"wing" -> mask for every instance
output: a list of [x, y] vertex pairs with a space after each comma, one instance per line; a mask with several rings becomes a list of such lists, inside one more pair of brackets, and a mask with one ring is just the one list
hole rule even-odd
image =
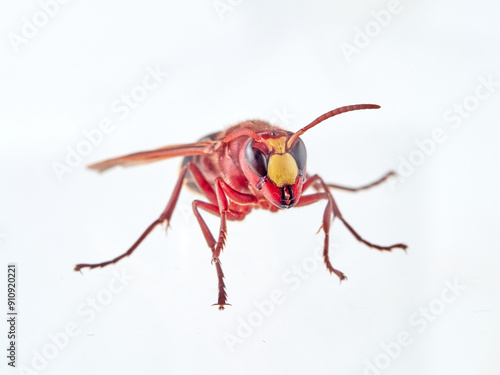
[[116, 166], [126, 167], [150, 163], [175, 157], [207, 154], [211, 154], [215, 151], [215, 147], [218, 141], [211, 141], [207, 142], [200, 142], [188, 144], [168, 146], [148, 151], [139, 152], [119, 157], [106, 160], [96, 163], [88, 165], [88, 168], [101, 172], [105, 171]]

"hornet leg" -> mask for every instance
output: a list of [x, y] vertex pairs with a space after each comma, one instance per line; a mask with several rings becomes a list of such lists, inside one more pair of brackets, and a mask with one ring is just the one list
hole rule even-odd
[[[324, 214], [322, 228], [325, 233], [324, 249], [323, 254], [325, 264], [330, 273], [335, 273], [342, 281], [346, 278], [344, 274], [332, 267], [328, 254], [329, 238], [329, 233], [332, 221], [337, 217], [343, 222], [346, 227], [357, 240], [363, 243], [367, 246], [382, 251], [390, 251], [395, 248], [399, 248], [406, 250], [407, 246], [400, 243], [388, 246], [382, 246], [371, 243], [362, 238], [344, 218], [339, 209], [329, 189], [329, 186], [317, 175], [308, 178], [304, 184], [303, 191], [304, 191], [311, 186], [318, 190], [322, 188], [323, 192], [315, 193], [302, 196], [296, 206], [305, 206], [316, 202], [323, 199], [329, 200], [328, 201]], [[392, 173], [389, 173], [376, 182], [361, 188], [365, 188], [373, 186], [383, 181], [389, 177]]]
[[[217, 205], [197, 200], [193, 201], [193, 211], [197, 219], [208, 246], [212, 251], [212, 263], [215, 263], [218, 280], [218, 302], [213, 305], [218, 305], [220, 310], [224, 310], [224, 306], [229, 305], [227, 302], [227, 294], [225, 290], [224, 275], [221, 267], [221, 263], [219, 258], [220, 254], [224, 247], [227, 234], [227, 220], [242, 220], [246, 215], [245, 213], [229, 210], [229, 202], [228, 198], [237, 203], [243, 205], [247, 205], [257, 201], [253, 195], [243, 194], [233, 189], [220, 178], [217, 178], [215, 182], [215, 189], [217, 200]], [[206, 223], [199, 212], [200, 208], [221, 218], [218, 240], [216, 242]]]
[[84, 268], [88, 268], [90, 269], [102, 267], [116, 263], [126, 257], [131, 255], [140, 244], [156, 226], [164, 222], [168, 225], [177, 202], [187, 171], [190, 170], [198, 183], [210, 200], [216, 201], [216, 197], [214, 192], [210, 185], [203, 176], [197, 167], [193, 163], [188, 163], [182, 168], [177, 182], [171, 197], [165, 209], [158, 219], [148, 226], [144, 232], [134, 244], [123, 254], [111, 260], [105, 262], [93, 264], [77, 264], [75, 267], [75, 271], [79, 271]]
[[349, 187], [333, 184], [327, 184], [328, 187], [331, 188], [348, 191], [353, 192], [357, 192], [363, 190], [365, 190], [378, 185], [384, 182], [389, 178], [396, 175], [395, 171], [390, 171], [383, 176], [377, 180], [365, 185], [357, 187]]

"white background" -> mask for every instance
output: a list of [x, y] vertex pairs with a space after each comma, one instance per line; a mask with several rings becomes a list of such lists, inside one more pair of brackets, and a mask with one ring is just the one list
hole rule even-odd
[[[32, 369], [35, 362], [43, 374], [126, 374], [149, 373], [192, 374], [498, 374], [500, 342], [499, 310], [498, 187], [500, 65], [498, 3], [493, 1], [402, 1], [385, 25], [377, 26], [373, 12], [387, 15], [388, 1], [236, 2], [217, 12], [212, 1], [168, 2], [158, 1], [73, 1], [60, 6], [37, 32], [15, 47], [13, 33], [21, 37], [27, 21], [45, 22], [38, 2], [2, 2], [0, 14], [1, 36], [0, 85], [0, 212], [1, 304], [6, 311], [6, 265], [12, 261], [18, 266], [18, 320], [17, 365]], [[338, 221], [332, 228], [332, 263], [350, 278], [341, 285], [313, 255], [321, 249], [323, 234], [314, 235], [321, 223], [324, 204], [275, 213], [255, 211], [242, 222], [230, 222], [227, 246], [221, 257], [231, 306], [222, 312], [211, 306], [217, 298], [217, 281], [207, 245], [190, 210], [191, 192], [183, 192], [167, 235], [158, 227], [131, 257], [109, 268], [74, 273], [75, 263], [104, 261], [122, 253], [162, 211], [175, 184], [180, 159], [98, 175], [84, 165], [110, 157], [171, 144], [192, 142], [206, 134], [250, 118], [264, 119], [296, 131], [324, 112], [346, 104], [378, 103], [382, 109], [349, 113], [329, 120], [302, 136], [308, 150], [308, 171], [335, 183], [357, 185], [369, 182], [412, 158], [417, 164], [404, 180], [360, 193], [333, 192], [346, 219], [367, 239], [380, 244], [408, 243], [408, 252], [381, 253], [359, 244]], [[66, 163], [68, 148], [75, 150], [86, 138], [81, 131], [95, 129], [108, 117], [114, 128], [59, 180], [53, 163]], [[150, 67], [169, 74], [125, 117], [111, 108], [115, 101], [137, 89]], [[423, 158], [416, 143], [428, 138], [441, 128], [446, 140], [429, 148], [433, 151]], [[0, 334], [2, 373], [18, 373], [6, 366], [7, 329], [5, 313]], [[275, 289], [283, 297], [263, 319], [255, 304], [269, 299]], [[108, 292], [116, 273], [124, 272], [133, 279], [117, 293]], [[468, 110], [453, 122], [442, 117], [464, 103]], [[92, 310], [88, 303], [95, 296], [108, 305]], [[342, 48], [356, 43], [361, 47], [347, 58]], [[76, 328], [76, 336], [64, 339], [67, 324]], [[372, 33], [364, 47], [358, 29]], [[496, 83], [480, 90], [481, 79]], [[241, 328], [250, 320], [255, 327], [249, 332]], [[304, 280], [291, 275], [300, 266]], [[217, 229], [217, 219], [207, 218], [210, 227]], [[285, 110], [290, 116], [284, 121], [276, 114]], [[448, 284], [464, 285], [453, 294]], [[403, 335], [408, 346], [393, 343]], [[55, 347], [51, 337], [58, 337], [60, 349]], [[227, 336], [241, 340], [228, 345]], [[40, 355], [52, 357], [43, 364]]]

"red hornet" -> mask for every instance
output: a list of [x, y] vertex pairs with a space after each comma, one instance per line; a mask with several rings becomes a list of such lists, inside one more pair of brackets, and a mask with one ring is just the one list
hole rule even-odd
[[[77, 264], [74, 269], [103, 267], [117, 262], [123, 258], [129, 256], [155, 227], [163, 223], [168, 226], [182, 187], [184, 183], [190, 189], [205, 196], [206, 201], [194, 200], [192, 204], [193, 210], [212, 255], [212, 262], [216, 268], [218, 280], [218, 299], [216, 304], [221, 311], [228, 305], [223, 273], [219, 257], [224, 247], [227, 233], [227, 220], [242, 220], [256, 207], [274, 212], [280, 209], [310, 205], [319, 201], [325, 201], [326, 205], [321, 228], [325, 234], [323, 255], [325, 264], [329, 272], [335, 274], [342, 280], [346, 279], [345, 275], [331, 265], [328, 252], [330, 227], [334, 218], [338, 218], [354, 236], [359, 241], [372, 248], [383, 251], [390, 251], [395, 248], [406, 249], [406, 245], [400, 243], [388, 246], [380, 246], [366, 241], [350, 226], [341, 213], [330, 191], [331, 188], [352, 191], [359, 191], [379, 184], [395, 173], [390, 172], [371, 184], [356, 188], [346, 187], [327, 183], [318, 175], [310, 175], [306, 173], [307, 159], [306, 148], [300, 136], [323, 121], [338, 114], [356, 110], [381, 108], [377, 105], [369, 104], [361, 104], [338, 108], [324, 114], [295, 133], [280, 128], [263, 121], [253, 120], [241, 123], [219, 132], [208, 135], [196, 143], [168, 146], [149, 151], [140, 152], [107, 160], [90, 165], [89, 168], [102, 172], [116, 166], [131, 166], [148, 163], [180, 156], [184, 157], [180, 174], [170, 199], [164, 211], [144, 232], [134, 244], [123, 254], [111, 260], [95, 264]], [[199, 209], [220, 217], [220, 227], [216, 240], [200, 214]], [[304, 193], [309, 189], [310, 193]]]

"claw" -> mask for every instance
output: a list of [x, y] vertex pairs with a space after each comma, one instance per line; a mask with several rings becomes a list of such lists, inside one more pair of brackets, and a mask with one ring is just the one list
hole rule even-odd
[[161, 223], [161, 224], [164, 228], [165, 233], [167, 233], [167, 231], [169, 227], [169, 221], [168, 219], [164, 219]]
[[341, 284], [342, 282], [343, 281], [347, 281], [347, 278], [344, 273], [332, 267], [331, 268], [327, 266], [328, 270], [330, 273], [330, 274], [334, 273], [339, 279]]
[[407, 253], [408, 246], [405, 244], [397, 244], [392, 247], [394, 247], [402, 249], [402, 250], [406, 252], [404, 253]]
[[372, 246], [373, 248], [384, 251], [392, 251], [392, 250], [397, 248], [402, 249], [406, 254], [408, 246], [405, 244], [399, 243], [390, 246], [384, 247], [378, 246], [376, 245]]
[[230, 304], [226, 303], [220, 304], [217, 303], [212, 305], [213, 306], [220, 306], [218, 307], [219, 311], [221, 311], [225, 309], [224, 305], [225, 306], [233, 306]]

